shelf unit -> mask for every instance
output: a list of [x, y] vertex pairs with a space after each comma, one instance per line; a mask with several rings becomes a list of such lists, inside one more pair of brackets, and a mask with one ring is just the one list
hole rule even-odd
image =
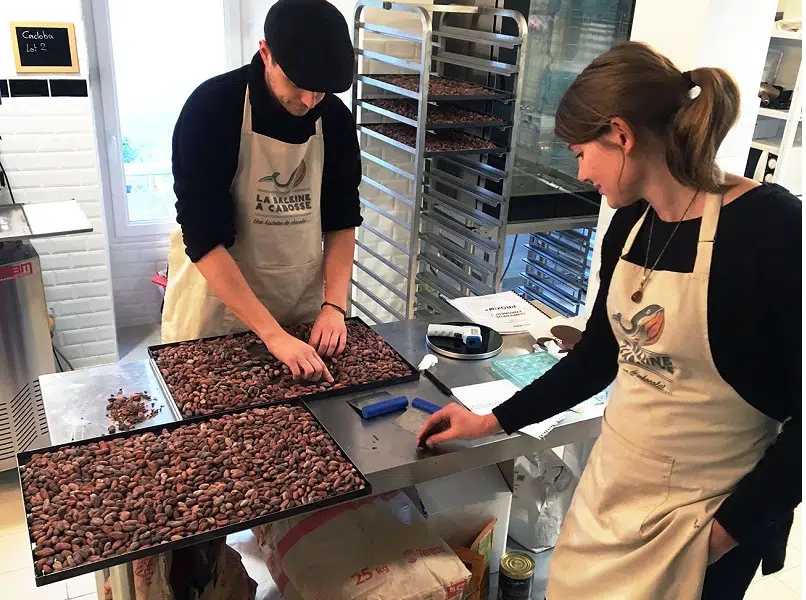
[[[768, 51], [768, 63], [770, 70], [765, 73], [765, 79], [771, 79], [767, 83], [779, 84], [786, 89], [792, 89], [792, 95], [789, 109], [780, 109], [761, 107], [758, 112], [754, 137], [750, 145], [751, 151], [746, 174], [764, 182], [782, 184], [798, 196], [802, 193], [802, 82], [802, 51], [801, 47], [802, 33], [782, 30], [774, 27], [771, 36]], [[796, 54], [800, 55], [794, 60]]]
[[[361, 197], [365, 221], [359, 231], [350, 302], [353, 310], [377, 323], [451, 311], [447, 298], [492, 293], [500, 289], [506, 234], [516, 124], [519, 118], [527, 24], [523, 15], [513, 10], [460, 5], [421, 5], [359, 0], [354, 11], [355, 79], [351, 105], [361, 137], [365, 171], [361, 182], [384, 200]], [[416, 47], [415, 56], [401, 56], [387, 50], [395, 44], [378, 44], [382, 38]], [[515, 23], [518, 35], [502, 33], [503, 22]], [[490, 156], [504, 157], [503, 169], [488, 163]]]

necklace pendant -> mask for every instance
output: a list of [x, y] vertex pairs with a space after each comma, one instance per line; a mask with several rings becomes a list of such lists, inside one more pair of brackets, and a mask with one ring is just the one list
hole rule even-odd
[[642, 301], [643, 295], [643, 291], [640, 289], [636, 291], [631, 295], [631, 300], [636, 303], [640, 303]]

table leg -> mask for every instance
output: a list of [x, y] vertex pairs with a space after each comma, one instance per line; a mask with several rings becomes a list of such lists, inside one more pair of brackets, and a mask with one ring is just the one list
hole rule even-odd
[[95, 574], [96, 588], [98, 600], [104, 600], [105, 598], [104, 586], [106, 577], [105, 574], [105, 570], [101, 569], [103, 570], [96, 571]]
[[112, 592], [113, 600], [135, 600], [135, 595], [133, 569], [133, 564], [130, 562], [114, 566], [110, 568], [110, 583]]

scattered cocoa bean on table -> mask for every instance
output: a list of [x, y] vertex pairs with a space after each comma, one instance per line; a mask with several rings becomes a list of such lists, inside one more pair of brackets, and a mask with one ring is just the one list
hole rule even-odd
[[[190, 341], [156, 350], [154, 359], [183, 417], [211, 414], [242, 407], [283, 401], [329, 390], [388, 380], [410, 375], [415, 373], [378, 334], [359, 322], [347, 321], [348, 336], [346, 350], [341, 356], [323, 360], [334, 379], [334, 383], [294, 380], [288, 368], [270, 354], [261, 340], [254, 333], [236, 334], [217, 339]], [[303, 324], [285, 328], [289, 333], [307, 342], [313, 325]]]
[[42, 575], [169, 542], [362, 489], [366, 487], [360, 475], [310, 413], [301, 406], [277, 405], [222, 416], [199, 423], [187, 423], [173, 429], [67, 446], [53, 452], [36, 453], [20, 468], [23, 493], [36, 573]]
[[130, 394], [124, 394], [122, 389], [119, 389], [117, 394], [111, 396], [107, 401], [106, 415], [114, 424], [109, 426], [108, 433], [115, 433], [115, 427], [122, 431], [133, 429], [138, 424], [148, 420], [156, 416], [160, 409], [156, 409], [156, 404], [152, 397], [146, 392], [137, 392]]

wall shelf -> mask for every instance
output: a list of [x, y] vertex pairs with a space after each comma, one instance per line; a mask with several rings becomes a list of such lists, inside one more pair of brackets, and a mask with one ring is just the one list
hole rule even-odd
[[750, 144], [746, 174], [759, 181], [781, 184], [797, 195], [802, 194], [802, 146], [800, 130], [802, 126], [802, 51], [801, 46], [802, 32], [790, 32], [773, 27], [768, 48], [768, 58], [778, 56], [776, 69], [766, 74], [767, 82], [792, 90], [789, 109], [759, 108], [754, 137]]
[[759, 116], [778, 119], [786, 121], [789, 117], [789, 110], [779, 109], [759, 108]]

